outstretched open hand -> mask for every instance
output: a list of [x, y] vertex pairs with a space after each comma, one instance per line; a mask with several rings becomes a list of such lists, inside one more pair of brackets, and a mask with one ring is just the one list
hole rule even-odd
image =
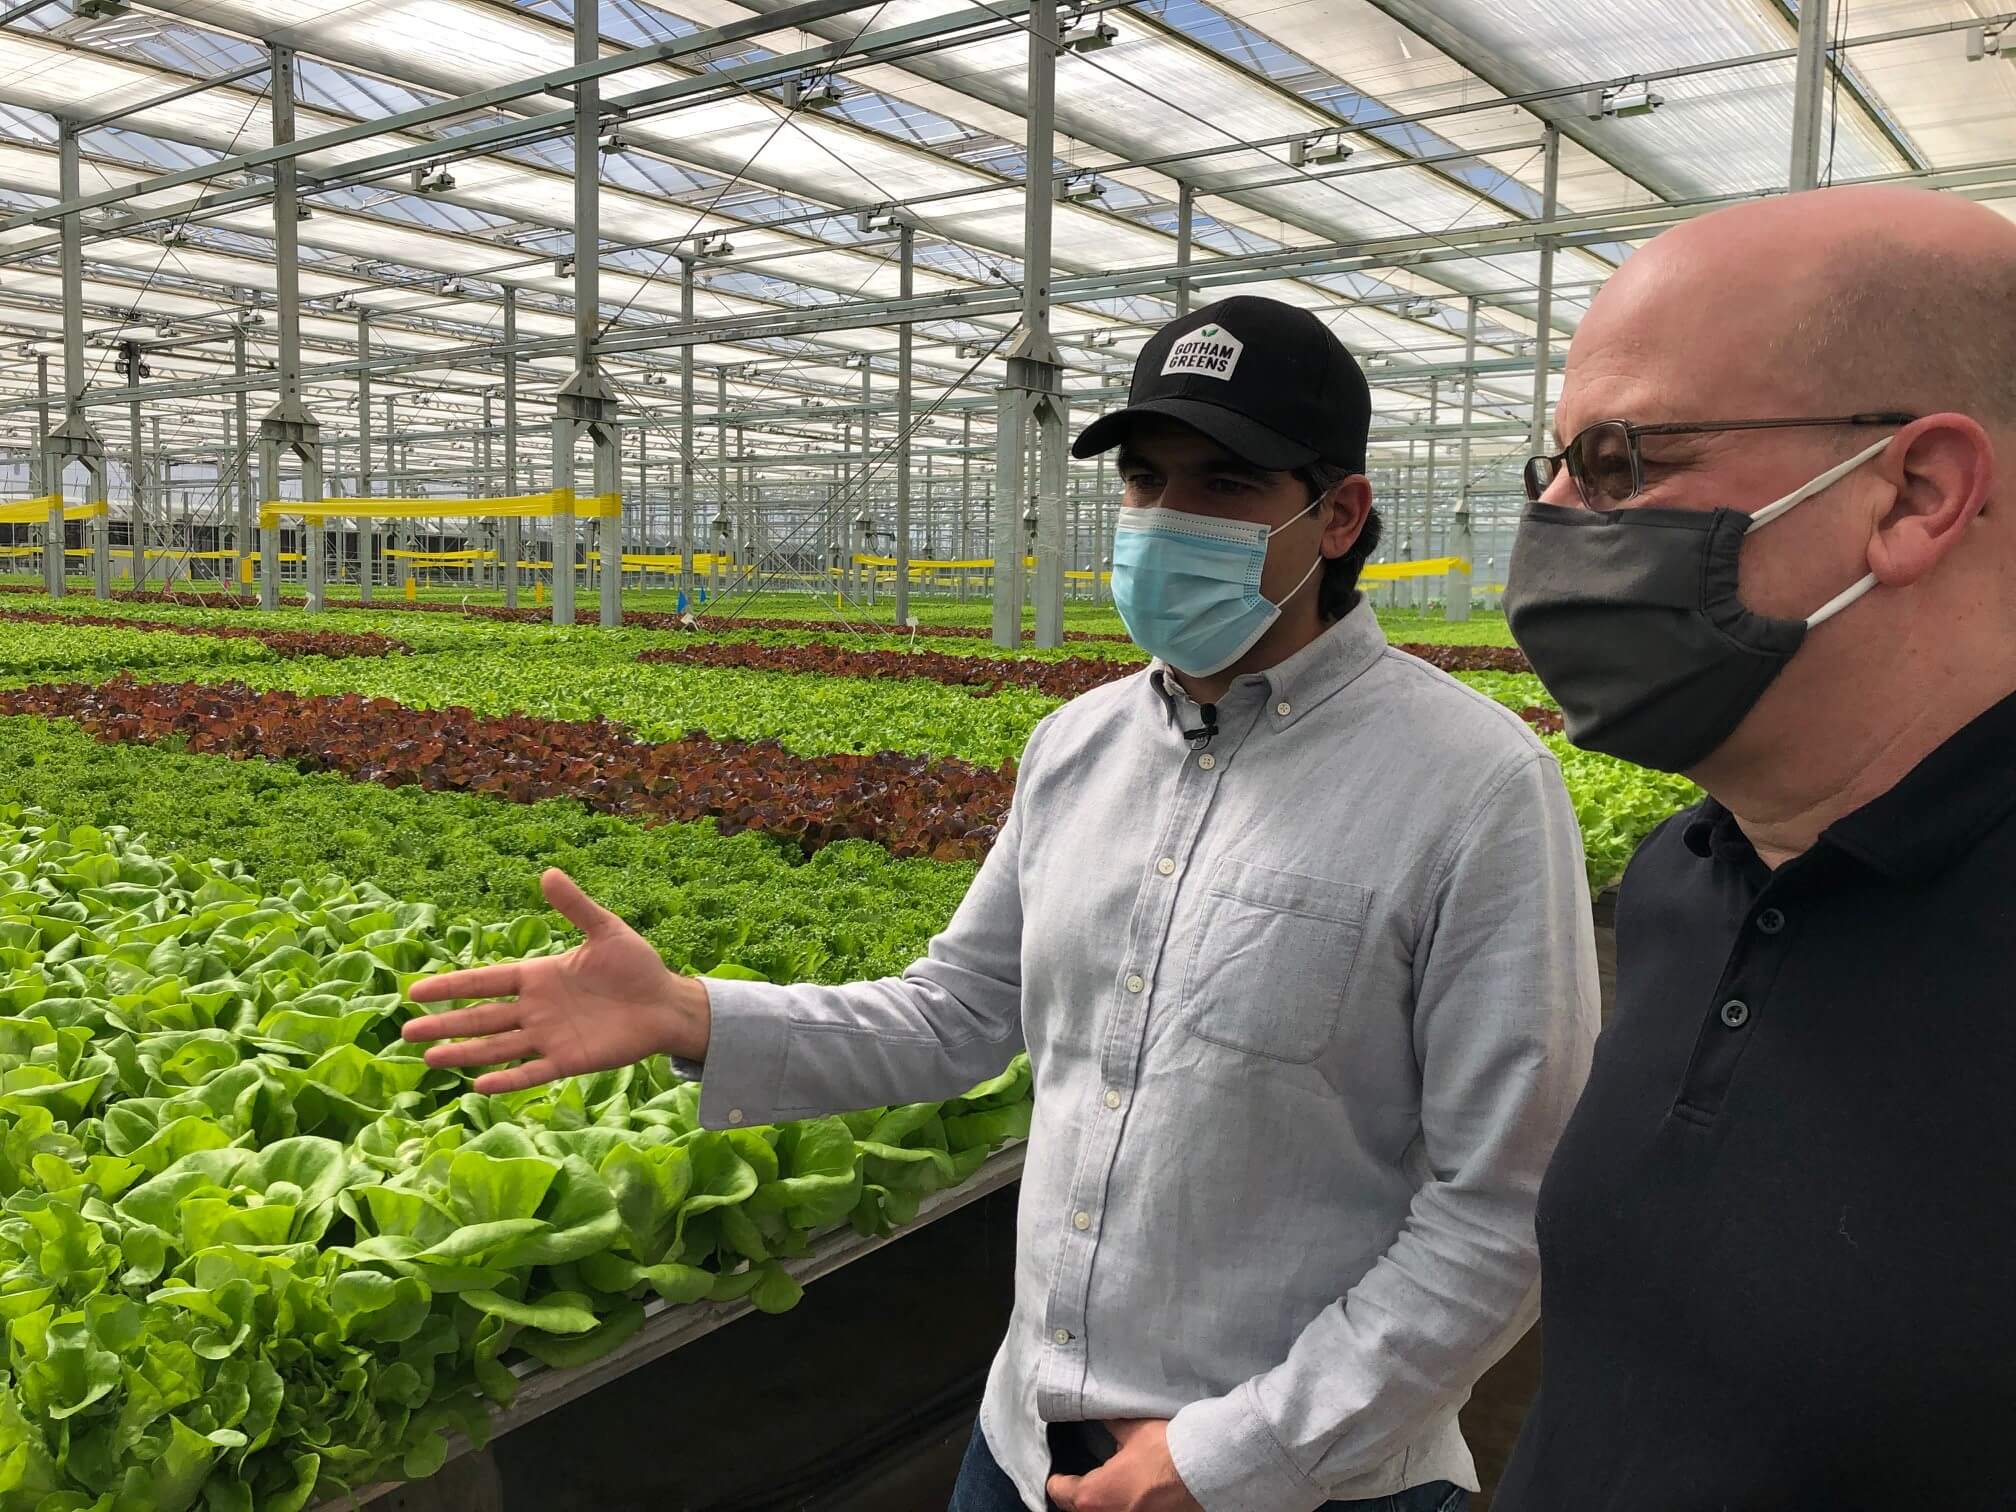
[[587, 896], [564, 872], [551, 868], [540, 877], [546, 901], [583, 932], [583, 942], [562, 954], [446, 973], [413, 983], [408, 994], [417, 1004], [478, 997], [500, 1000], [410, 1019], [402, 1029], [406, 1041], [453, 1041], [431, 1045], [424, 1057], [434, 1067], [511, 1066], [478, 1076], [473, 1090], [486, 1095], [513, 1092], [561, 1078], [621, 1067], [660, 1053], [702, 1060], [710, 1034], [707, 993], [701, 982], [672, 973], [645, 938]]

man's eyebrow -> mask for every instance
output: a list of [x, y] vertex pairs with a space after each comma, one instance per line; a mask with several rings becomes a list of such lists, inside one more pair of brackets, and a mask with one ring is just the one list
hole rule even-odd
[[1267, 481], [1277, 476], [1276, 471], [1262, 467], [1228, 453], [1211, 460], [1206, 466], [1210, 471], [1238, 476], [1257, 481]]
[[1126, 445], [1122, 445], [1119, 449], [1115, 461], [1116, 472], [1131, 469], [1152, 470], [1146, 460]]

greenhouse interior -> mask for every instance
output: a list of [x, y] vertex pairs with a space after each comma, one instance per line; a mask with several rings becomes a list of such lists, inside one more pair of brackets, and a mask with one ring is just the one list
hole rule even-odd
[[[1951, 230], [1958, 259], [2016, 220], [2016, 14], [1977, 0], [5, 0], [0, 19], [0, 1321], [0, 1512], [628, 1512], [1305, 1512], [1849, 1506], [1880, 1482], [1791, 1467], [1791, 1444], [1855, 1439], [1816, 1404], [1768, 1451], [1723, 1446], [1721, 1479], [1630, 1444], [1562, 1499], [1594, 1314], [1538, 1179], [1584, 1084], [1592, 1118], [1619, 1003], [1651, 1010], [1654, 947], [1626, 919], [1679, 921], [1674, 836], [1732, 814], [1778, 884], [1740, 767], [1908, 577], [1874, 546], [1868, 584], [1754, 612], [1735, 599], [1740, 532], [1822, 489], [1870, 489], [1960, 398], [1814, 399], [1766, 334], [1748, 359], [1718, 288], [1807, 298], [1806, 215], [1843, 249]], [[1672, 421], [1786, 461], [1757, 495], [1666, 497]], [[1740, 518], [1713, 555], [1618, 566], [1638, 496]], [[1784, 1030], [1718, 935], [1701, 1049]], [[1663, 398], [1682, 278], [1732, 377]], [[1714, 1372], [1672, 1384], [1618, 1363], [1614, 1410], [1658, 1417]], [[1782, 265], [1714, 271], [1745, 234], [1782, 240]], [[1924, 1505], [2016, 1506], [1947, 1481], [1927, 1472]], [[1644, 403], [1605, 410], [1620, 340]], [[1762, 361], [1785, 363], [1781, 400], [1750, 399]]]

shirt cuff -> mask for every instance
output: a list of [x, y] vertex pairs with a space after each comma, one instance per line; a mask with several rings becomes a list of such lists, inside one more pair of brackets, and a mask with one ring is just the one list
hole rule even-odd
[[703, 978], [710, 1005], [709, 1043], [704, 1064], [688, 1073], [701, 1076], [700, 1120], [704, 1127], [715, 1129], [775, 1122], [786, 1047], [791, 1029], [788, 1009], [774, 984]]
[[1253, 1402], [1253, 1386], [1248, 1383], [1223, 1396], [1197, 1401], [1179, 1410], [1167, 1429], [1167, 1445], [1178, 1474], [1194, 1499], [1208, 1512], [1310, 1512], [1326, 1500], [1328, 1495], [1292, 1462]]

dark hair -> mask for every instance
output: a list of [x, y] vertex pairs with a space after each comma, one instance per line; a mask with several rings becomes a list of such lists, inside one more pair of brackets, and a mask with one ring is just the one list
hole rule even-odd
[[[1358, 597], [1357, 585], [1364, 564], [1378, 548], [1382, 533], [1382, 519], [1375, 507], [1369, 510], [1356, 541], [1344, 554], [1327, 562], [1320, 585], [1319, 613], [1326, 622], [1339, 619], [1356, 604]], [[1313, 502], [1356, 474], [1356, 470], [1320, 461], [1293, 471], [1293, 475], [1310, 489]]]

